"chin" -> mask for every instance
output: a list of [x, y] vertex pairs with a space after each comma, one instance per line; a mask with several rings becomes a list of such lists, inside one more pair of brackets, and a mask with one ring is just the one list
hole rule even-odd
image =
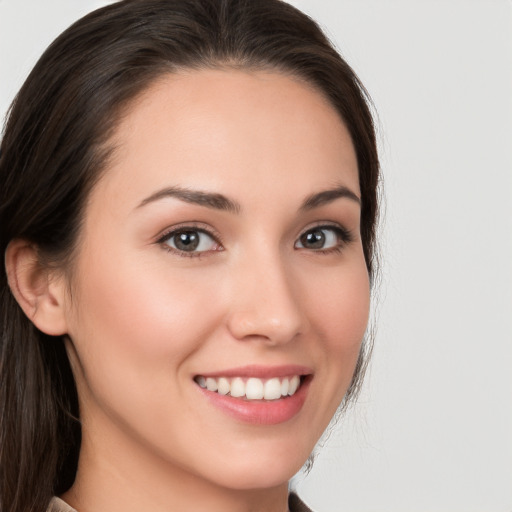
[[291, 478], [300, 470], [303, 464], [299, 464], [293, 467], [284, 467], [276, 461], [264, 466], [260, 466], [256, 464], [249, 470], [230, 475], [229, 478], [223, 478], [218, 483], [223, 487], [229, 488], [234, 490], [241, 491], [276, 488], [288, 483]]
[[310, 455], [310, 450], [301, 450], [296, 443], [294, 448], [287, 443], [282, 443], [286, 445], [278, 449], [260, 449], [255, 447], [251, 450], [247, 449], [245, 455], [240, 452], [236, 454], [227, 454], [222, 464], [222, 471], [217, 467], [209, 467], [208, 471], [211, 475], [210, 479], [215, 480], [220, 486], [242, 491], [243, 490], [271, 488], [278, 487], [286, 484], [302, 467]]

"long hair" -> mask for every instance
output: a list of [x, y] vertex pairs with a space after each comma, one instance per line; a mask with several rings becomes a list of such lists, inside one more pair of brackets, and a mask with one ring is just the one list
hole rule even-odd
[[[354, 72], [340, 56], [313, 20], [281, 0], [124, 0], [96, 10], [72, 25], [50, 45], [30, 74], [10, 108], [1, 146], [0, 169], [0, 252], [3, 256], [11, 239], [25, 239], [37, 248], [43, 265], [65, 265], [72, 260], [88, 193], [109, 162], [109, 138], [130, 102], [160, 76], [183, 69], [227, 68], [272, 70], [301, 78], [325, 96], [342, 118], [352, 138], [357, 157], [362, 200], [361, 237], [370, 278], [375, 275], [375, 231], [378, 207], [377, 194], [379, 168], [374, 129], [368, 96]], [[45, 336], [28, 320], [10, 292], [4, 263], [0, 271], [0, 512], [43, 512], [51, 496], [66, 491], [74, 480], [80, 443], [79, 411], [75, 384], [61, 337]], [[346, 400], [354, 397], [365, 367], [364, 346]]]

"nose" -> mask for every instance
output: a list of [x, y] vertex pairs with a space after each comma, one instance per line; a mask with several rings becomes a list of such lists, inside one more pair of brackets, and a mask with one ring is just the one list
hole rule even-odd
[[290, 270], [278, 256], [272, 257], [254, 258], [240, 266], [232, 275], [232, 295], [231, 306], [228, 316], [228, 329], [235, 338], [239, 340], [259, 339], [270, 345], [280, 345], [291, 341], [300, 333], [304, 326], [304, 316], [301, 310], [301, 298], [299, 290]]

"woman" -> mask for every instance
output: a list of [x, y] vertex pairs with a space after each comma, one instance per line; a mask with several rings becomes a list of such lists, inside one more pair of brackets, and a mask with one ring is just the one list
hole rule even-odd
[[13, 104], [2, 142], [0, 207], [1, 245], [6, 271], [2, 273], [1, 417], [1, 510], [20, 511], [185, 510], [307, 510], [297, 497], [288, 495], [288, 480], [303, 465], [337, 408], [355, 396], [365, 364], [363, 339], [368, 316], [370, 284], [373, 275], [378, 168], [373, 126], [364, 90], [355, 75], [309, 18], [285, 3], [273, 0], [133, 0], [116, 3], [87, 15], [61, 35], [40, 59]]

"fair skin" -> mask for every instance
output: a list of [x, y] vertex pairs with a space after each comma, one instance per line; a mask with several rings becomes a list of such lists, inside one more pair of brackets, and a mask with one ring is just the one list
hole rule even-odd
[[[357, 162], [350, 137], [338, 114], [318, 92], [298, 80], [270, 71], [201, 70], [165, 76], [148, 89], [127, 109], [112, 140], [117, 149], [109, 167], [90, 195], [72, 269], [49, 280], [46, 292], [25, 309], [41, 330], [67, 334], [67, 348], [77, 383], [83, 435], [77, 479], [63, 498], [80, 512], [180, 511], [185, 512], [286, 512], [287, 482], [308, 457], [342, 399], [351, 380], [368, 319], [369, 283], [359, 232], [360, 210]], [[244, 390], [250, 378], [255, 386], [273, 381], [269, 394], [300, 379], [299, 388], [290, 396], [267, 398], [226, 396], [204, 387], [207, 376], [219, 386], [222, 377], [231, 385], [237, 376]], [[37, 279], [11, 278], [23, 292]], [[19, 245], [18, 260], [30, 249]]]

